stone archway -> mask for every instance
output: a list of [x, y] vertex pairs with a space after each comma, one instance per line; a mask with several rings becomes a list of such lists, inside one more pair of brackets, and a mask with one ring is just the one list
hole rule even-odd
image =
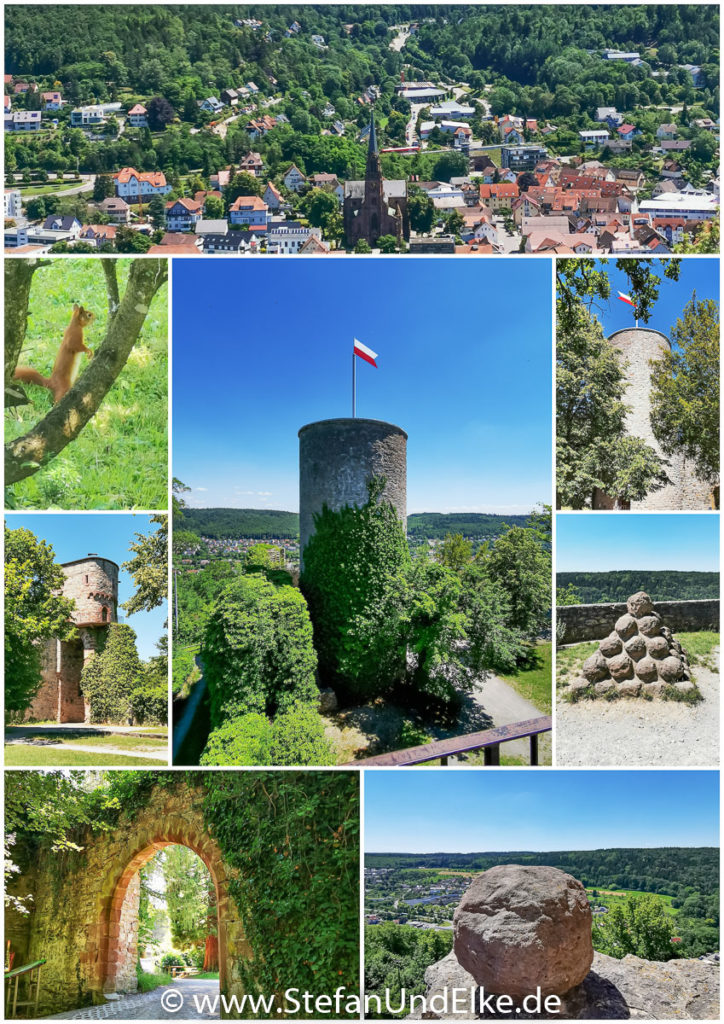
[[229, 979], [226, 950], [228, 901], [226, 897], [227, 877], [219, 850], [209, 838], [195, 834], [183, 818], [175, 818], [141, 836], [135, 834], [134, 839], [138, 849], [116, 880], [111, 875], [108, 887], [113, 889], [102, 910], [101, 935], [98, 966], [98, 980], [105, 994], [135, 990], [135, 967], [137, 956], [138, 926], [137, 912], [138, 900], [135, 888], [139, 870], [159, 851], [171, 845], [185, 846], [199, 856], [209, 872], [215, 888], [218, 920], [217, 925], [219, 947], [220, 987], [224, 992]]
[[127, 969], [127, 959], [123, 958], [123, 902], [140, 868], [159, 850], [170, 845], [185, 845], [200, 857], [212, 876], [217, 899], [220, 989], [226, 996], [243, 996], [239, 963], [253, 959], [236, 904], [229, 891], [236, 872], [225, 863], [220, 849], [209, 832], [203, 816], [204, 789], [187, 785], [186, 777], [179, 772], [176, 784], [156, 785], [144, 805], [122, 816], [115, 827], [104, 833], [89, 833], [78, 841], [83, 849], [61, 867], [57, 855], [48, 850], [37, 854], [20, 881], [9, 884], [21, 894], [32, 890], [34, 897], [30, 914], [6, 914], [6, 940], [10, 940], [19, 964], [44, 959], [39, 1012], [41, 1016], [104, 1002], [107, 994], [117, 991], [118, 969]]

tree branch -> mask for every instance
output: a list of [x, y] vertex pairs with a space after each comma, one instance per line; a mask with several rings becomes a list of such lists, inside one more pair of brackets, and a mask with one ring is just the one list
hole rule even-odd
[[109, 321], [112, 321], [120, 305], [120, 296], [117, 275], [116, 261], [112, 259], [102, 259], [101, 262], [106, 281], [106, 287], [108, 298]]
[[5, 350], [4, 364], [6, 385], [12, 380], [26, 334], [30, 292], [34, 273], [43, 266], [49, 265], [51, 260], [7, 259], [5, 263]]
[[167, 265], [165, 259], [136, 259], [132, 265], [125, 294], [115, 315], [107, 327], [106, 334], [91, 363], [76, 383], [56, 406], [32, 430], [5, 446], [5, 483], [10, 485], [30, 476], [46, 465], [77, 437], [97, 410], [123, 368], [140, 334], [152, 299], [167, 277]]

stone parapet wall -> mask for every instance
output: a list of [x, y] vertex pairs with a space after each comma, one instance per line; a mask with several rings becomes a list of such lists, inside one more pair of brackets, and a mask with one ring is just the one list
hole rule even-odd
[[[626, 602], [615, 603], [562, 606], [557, 608], [557, 620], [564, 625], [563, 637], [559, 636], [559, 643], [567, 644], [604, 639], [611, 633], [617, 620], [628, 611]], [[705, 630], [719, 631], [720, 617], [720, 599], [706, 599], [706, 600], [654, 602], [654, 607], [662, 619], [663, 625], [675, 632], [691, 632]]]

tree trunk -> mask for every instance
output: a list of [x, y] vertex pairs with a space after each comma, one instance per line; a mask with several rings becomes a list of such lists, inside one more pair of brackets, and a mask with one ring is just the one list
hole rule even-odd
[[218, 938], [214, 935], [209, 935], [206, 939], [204, 962], [202, 970], [205, 972], [215, 972], [219, 970], [218, 947]]
[[41, 267], [50, 264], [49, 260], [6, 259], [5, 264], [5, 354], [4, 363], [6, 384], [12, 380], [26, 334], [30, 292], [34, 273]]
[[[90, 364], [75, 384], [56, 406], [28, 433], [5, 446], [5, 484], [10, 485], [32, 475], [55, 458], [67, 445], [75, 439], [93, 416], [125, 365], [142, 329], [152, 299], [167, 277], [167, 265], [165, 259], [136, 259], [131, 267], [127, 288], [115, 315], [110, 321], [103, 341]], [[7, 260], [6, 267], [21, 261]]]

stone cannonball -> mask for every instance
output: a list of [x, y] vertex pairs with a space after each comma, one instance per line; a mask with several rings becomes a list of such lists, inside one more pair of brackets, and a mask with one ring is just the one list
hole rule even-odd
[[615, 630], [621, 638], [625, 641], [637, 633], [637, 620], [631, 615], [627, 613], [618, 619], [615, 625]]
[[618, 682], [632, 678], [634, 674], [634, 663], [625, 652], [613, 658], [608, 661], [608, 667], [611, 677]]
[[625, 650], [629, 657], [634, 661], [638, 661], [646, 655], [647, 649], [646, 641], [641, 635], [637, 634], [625, 643]]
[[605, 658], [609, 658], [621, 653], [623, 646], [622, 642], [618, 634], [614, 631], [600, 642], [599, 647], [600, 652]]
[[641, 617], [638, 621], [638, 630], [644, 635], [650, 637], [656, 636], [660, 634], [661, 626], [661, 619], [657, 612], [649, 615]]
[[627, 602], [627, 611], [636, 618], [650, 614], [653, 610], [653, 604], [648, 594], [642, 591], [640, 591], [631, 596]]
[[540, 866], [501, 865], [490, 869], [476, 878], [466, 892], [454, 915], [454, 952], [459, 963], [486, 991], [519, 1000], [539, 987], [544, 995], [561, 995], [581, 983], [589, 972], [593, 958], [591, 931], [592, 916], [585, 889], [579, 881], [556, 868]]
[[683, 672], [683, 666], [680, 660], [676, 657], [668, 656], [658, 663], [658, 667], [659, 677], [667, 682], [674, 682], [680, 678]]
[[645, 683], [653, 682], [658, 679], [658, 672], [656, 660], [647, 655], [635, 664], [635, 675]]
[[583, 663], [582, 670], [583, 675], [591, 682], [596, 682], [606, 678], [608, 675], [608, 669], [606, 660], [601, 653], [597, 651]]
[[669, 653], [669, 645], [666, 639], [662, 636], [654, 636], [656, 637], [647, 638], [646, 643], [649, 655], [653, 658], [658, 659], [664, 659]]

